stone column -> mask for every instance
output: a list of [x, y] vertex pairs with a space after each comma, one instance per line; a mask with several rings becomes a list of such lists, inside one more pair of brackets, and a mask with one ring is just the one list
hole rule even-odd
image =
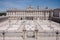
[[49, 11], [47, 11], [46, 16], [47, 21], [49, 18]]
[[46, 20], [46, 12], [44, 12], [44, 20]]
[[7, 14], [9, 17], [9, 12]]
[[50, 10], [49, 12], [49, 21], [51, 17], [51, 15]]
[[50, 17], [51, 21], [53, 16], [53, 11], [51, 11], [51, 19]]
[[53, 17], [53, 11], [51, 11], [51, 17]]
[[60, 17], [60, 11], [59, 13], [59, 19]]
[[7, 16], [9, 16], [9, 12], [7, 12]]

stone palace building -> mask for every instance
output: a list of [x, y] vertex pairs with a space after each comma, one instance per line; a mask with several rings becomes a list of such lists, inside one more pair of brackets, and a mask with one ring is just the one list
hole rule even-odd
[[[23, 10], [19, 10], [15, 9], [7, 10], [7, 15], [8, 17], [9, 15], [10, 19], [14, 19], [27, 20], [42, 20], [49, 19], [50, 12], [51, 14], [52, 12], [50, 8], [49, 10], [47, 6], [43, 11], [38, 5], [37, 9], [35, 9], [31, 6], [30, 6], [28, 7], [27, 8]], [[51, 15], [52, 17], [52, 14]]]

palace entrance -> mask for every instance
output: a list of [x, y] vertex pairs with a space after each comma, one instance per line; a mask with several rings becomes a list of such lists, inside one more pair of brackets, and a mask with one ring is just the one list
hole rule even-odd
[[33, 17], [25, 17], [26, 20], [33, 20]]

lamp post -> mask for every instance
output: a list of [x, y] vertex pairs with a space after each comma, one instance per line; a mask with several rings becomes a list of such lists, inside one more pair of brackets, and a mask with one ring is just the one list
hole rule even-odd
[[35, 29], [35, 36], [36, 40], [37, 40], [37, 35], [38, 29]]
[[26, 31], [27, 30], [23, 29], [23, 34], [24, 32], [23, 39], [24, 40], [25, 40], [25, 35], [26, 37], [25, 33]]
[[59, 40], [58, 35], [59, 34], [57, 30], [56, 35], [56, 40]]
[[3, 40], [5, 40], [5, 32], [1, 33], [3, 34]]

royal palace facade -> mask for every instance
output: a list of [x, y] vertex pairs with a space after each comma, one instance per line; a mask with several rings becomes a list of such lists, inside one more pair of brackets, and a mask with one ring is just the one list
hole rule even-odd
[[8, 19], [14, 19], [27, 20], [42, 20], [49, 19], [50, 12], [51, 14], [52, 12], [50, 8], [49, 10], [47, 6], [46, 9], [43, 10], [39, 7], [37, 7], [37, 9], [32, 8], [34, 7], [29, 6], [29, 7], [23, 10], [19, 10], [15, 9], [7, 10], [7, 16], [11, 17]]

